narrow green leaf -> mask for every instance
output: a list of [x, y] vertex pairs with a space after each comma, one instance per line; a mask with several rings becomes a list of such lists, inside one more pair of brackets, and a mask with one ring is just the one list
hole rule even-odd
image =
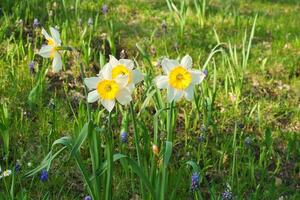
[[163, 158], [164, 162], [164, 167], [167, 167], [172, 153], [172, 142], [168, 141], [166, 141], [166, 147], [164, 155], [164, 160]]
[[71, 156], [74, 156], [78, 151], [81, 146], [86, 139], [89, 133], [89, 131], [90, 133], [92, 128], [92, 124], [89, 120], [89, 122], [85, 123], [84, 127], [81, 130], [81, 131], [76, 139], [76, 140], [73, 147], [71, 151]]

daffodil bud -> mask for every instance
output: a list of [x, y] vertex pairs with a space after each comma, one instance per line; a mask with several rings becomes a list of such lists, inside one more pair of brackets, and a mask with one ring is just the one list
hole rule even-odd
[[153, 153], [156, 155], [160, 154], [159, 153], [159, 149], [157, 145], [153, 145], [152, 148]]

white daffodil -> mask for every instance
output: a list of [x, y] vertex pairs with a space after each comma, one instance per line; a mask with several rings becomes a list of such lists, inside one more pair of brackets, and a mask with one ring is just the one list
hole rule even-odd
[[133, 69], [134, 67], [134, 63], [132, 60], [128, 59], [123, 59], [117, 60], [114, 56], [110, 55], [110, 57], [109, 64], [111, 65], [112, 73], [112, 77], [113, 79], [121, 75], [123, 76], [124, 75], [128, 76], [128, 79], [127, 86], [131, 92], [132, 92], [135, 87], [135, 83], [136, 84], [143, 80], [144, 77], [142, 73], [137, 69]]
[[91, 92], [88, 93], [88, 102], [91, 103], [95, 102], [99, 100], [104, 107], [110, 112], [111, 112], [114, 107], [116, 99], [120, 104], [125, 105], [129, 103], [132, 99], [131, 96], [131, 92], [127, 86], [128, 82], [128, 77], [126, 74], [125, 76], [121, 75], [113, 78], [111, 65], [108, 62], [103, 68], [98, 75], [98, 77], [93, 77], [84, 79], [85, 84]]
[[165, 58], [161, 62], [163, 70], [166, 75], [161, 75], [156, 77], [154, 81], [158, 88], [161, 89], [167, 88], [167, 96], [169, 102], [176, 101], [180, 100], [183, 96], [189, 101], [193, 99], [194, 91], [194, 85], [202, 82], [206, 75], [200, 70], [195, 70], [191, 69], [193, 64], [192, 59], [188, 54], [182, 58], [180, 64], [177, 60], [173, 60]]
[[40, 50], [38, 54], [45, 58], [51, 58], [53, 61], [52, 66], [53, 72], [59, 72], [62, 68], [62, 60], [60, 52], [59, 52], [61, 44], [60, 34], [59, 33], [55, 28], [51, 27], [50, 28], [51, 36], [50, 36], [43, 27], [42, 32], [42, 33], [45, 37], [48, 43], [40, 49]]

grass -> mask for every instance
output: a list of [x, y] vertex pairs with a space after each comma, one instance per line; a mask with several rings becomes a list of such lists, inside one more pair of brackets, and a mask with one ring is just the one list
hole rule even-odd
[[[204, 24], [200, 23], [193, 1], [187, 1], [184, 8], [185, 22], [181, 21], [174, 9], [169, 9], [166, 1], [127, 0], [101, 1], [57, 1], [55, 6], [54, 1], [29, 0], [4, 1], [0, 3], [0, 145], [0, 165], [2, 170], [14, 168], [18, 161], [21, 165], [20, 172], [13, 171], [12, 175], [0, 180], [0, 199], [82, 199], [90, 192], [78, 166], [79, 156], [88, 173], [96, 176], [100, 184], [99, 195], [110, 189], [114, 199], [151, 199], [149, 187], [162, 199], [221, 199], [224, 191], [229, 190], [236, 199], [299, 199], [300, 176], [299, 151], [300, 115], [299, 108], [300, 80], [299, 37], [300, 3], [296, 0], [249, 0], [207, 0]], [[88, 121], [82, 80], [79, 65], [84, 66], [86, 77], [95, 76], [114, 50], [117, 57], [123, 56], [134, 59], [138, 68], [145, 74], [145, 81], [135, 90], [132, 110], [136, 118], [133, 122], [129, 106], [116, 108], [111, 117], [112, 145], [117, 160], [113, 165], [112, 188], [106, 188], [106, 167], [100, 177], [94, 163], [101, 163], [105, 166], [108, 138], [106, 134], [111, 129], [107, 126], [108, 115], [101, 105], [94, 104], [90, 105], [94, 139], [88, 135], [81, 141], [84, 124]], [[205, 64], [209, 74], [201, 85], [195, 89], [195, 99], [192, 103], [184, 100], [176, 103], [172, 111], [166, 101], [165, 91], [157, 92], [151, 80], [162, 71], [158, 65], [162, 57], [179, 58], [186, 54], [192, 55], [195, 69], [202, 69]], [[64, 52], [63, 57], [64, 69], [58, 74], [51, 73], [50, 61], [35, 54], [45, 41], [39, 31], [50, 26], [58, 26], [64, 44], [78, 49], [82, 60], [75, 59], [74, 52]], [[28, 176], [48, 154], [54, 141], [65, 136], [70, 136], [72, 140], [59, 141], [72, 146], [70, 152], [65, 149], [46, 167], [49, 171], [49, 181], [40, 182], [38, 170]], [[199, 190], [191, 191], [191, 176], [194, 171], [200, 174]], [[251, 36], [251, 30], [257, 14], [257, 20], [248, 59], [246, 55]], [[128, 132], [128, 144], [122, 143], [119, 136], [122, 131]], [[36, 74], [30, 74], [28, 65], [34, 59]], [[152, 144], [157, 144], [160, 150], [159, 156], [152, 154]], [[109, 9], [106, 16], [101, 13], [102, 4], [107, 4]], [[219, 44], [217, 53], [207, 62], [213, 48]], [[34, 29], [32, 25], [35, 17], [40, 21], [39, 28]], [[52, 148], [53, 154], [64, 147], [59, 143]], [[173, 143], [166, 143], [166, 137], [173, 132]], [[139, 162], [136, 150], [137, 144], [141, 149]], [[164, 190], [159, 189], [165, 176]], [[93, 25], [88, 25], [88, 18], [93, 18]], [[180, 0], [173, 3], [180, 9]], [[245, 143], [246, 137], [250, 138], [250, 144]], [[198, 136], [205, 136], [201, 143]], [[166, 30], [161, 26], [165, 20]]]

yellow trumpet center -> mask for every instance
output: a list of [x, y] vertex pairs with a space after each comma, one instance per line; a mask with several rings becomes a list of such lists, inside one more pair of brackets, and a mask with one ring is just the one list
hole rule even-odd
[[128, 83], [131, 83], [132, 79], [132, 74], [130, 70], [126, 67], [123, 65], [119, 65], [115, 66], [112, 70], [112, 77], [113, 79], [119, 76], [120, 75], [127, 75], [128, 77]]
[[102, 99], [109, 100], [115, 99], [116, 96], [119, 90], [119, 86], [115, 80], [101, 80], [97, 85], [97, 91], [99, 95]]
[[183, 67], [181, 66], [177, 66], [170, 71], [169, 76], [169, 83], [173, 88], [183, 90], [181, 89], [186, 89], [190, 84], [192, 80], [192, 77], [190, 72]]
[[55, 42], [52, 38], [48, 38], [47, 41], [48, 45], [53, 46], [53, 47], [57, 45], [56, 44]]
[[51, 38], [49, 38], [48, 40], [47, 38], [48, 45], [51, 46], [52, 46], [51, 55], [50, 53], [50, 58], [53, 59], [55, 55], [55, 54], [58, 50], [58, 46], [57, 48], [55, 41]]

